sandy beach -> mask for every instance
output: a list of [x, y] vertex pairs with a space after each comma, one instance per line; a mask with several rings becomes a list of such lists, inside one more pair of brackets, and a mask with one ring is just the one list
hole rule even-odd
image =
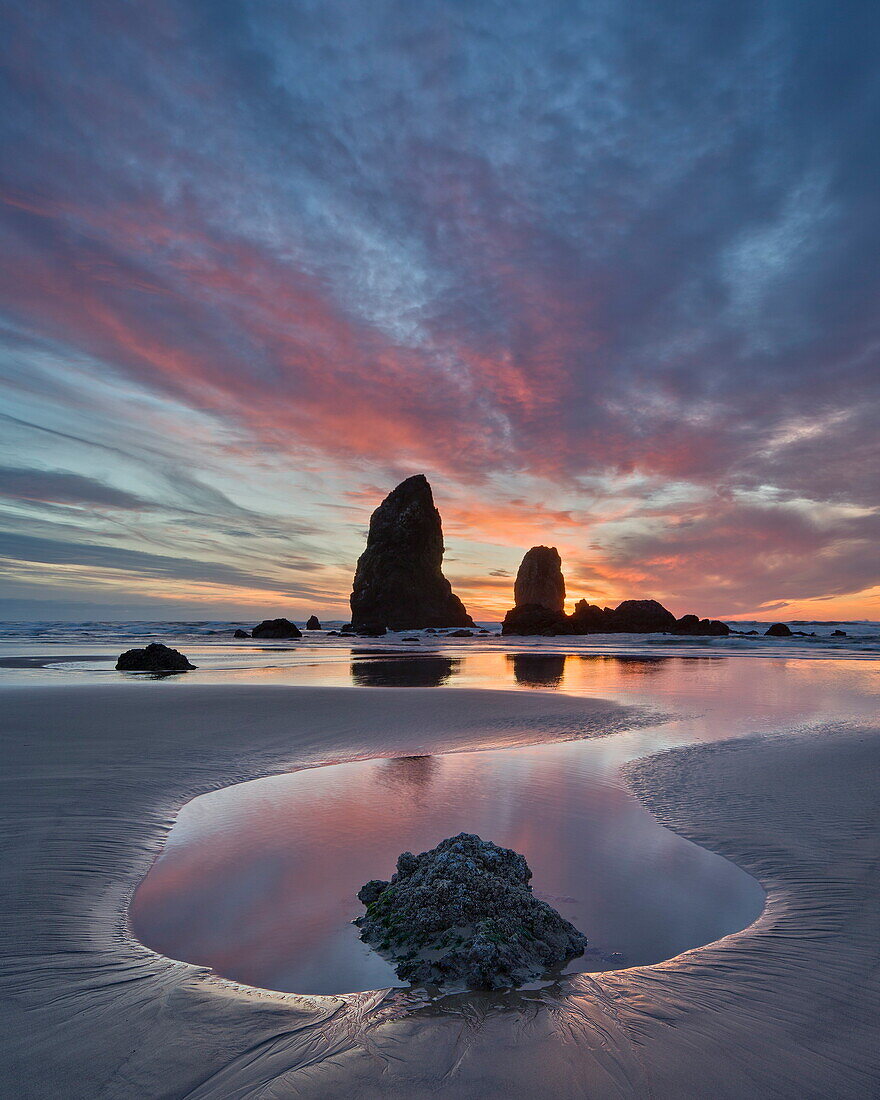
[[129, 897], [159, 852], [179, 807], [199, 793], [262, 775], [357, 758], [443, 752], [610, 734], [657, 720], [658, 716], [594, 699], [497, 691], [209, 686], [180, 688], [167, 683], [3, 689], [3, 997], [2, 1057], [7, 1094], [18, 1097], [334, 1097], [338, 1096], [863, 1097], [875, 1094], [880, 1066], [876, 1038], [880, 1005], [876, 770], [880, 753], [877, 731], [852, 725], [686, 747], [634, 762], [626, 780], [663, 824], [736, 863], [757, 877], [768, 893], [763, 916], [746, 930], [658, 965], [570, 979], [539, 992], [453, 996], [431, 1004], [405, 990], [323, 997], [274, 994], [235, 985], [191, 964], [170, 961], [147, 950], [127, 931]]

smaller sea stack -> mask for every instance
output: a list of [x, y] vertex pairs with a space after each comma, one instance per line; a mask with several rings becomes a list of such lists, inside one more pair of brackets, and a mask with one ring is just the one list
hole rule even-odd
[[552, 611], [563, 612], [565, 597], [565, 586], [560, 556], [556, 547], [534, 546], [526, 553], [520, 565], [514, 585], [515, 605], [519, 607], [526, 605], [536, 605]]

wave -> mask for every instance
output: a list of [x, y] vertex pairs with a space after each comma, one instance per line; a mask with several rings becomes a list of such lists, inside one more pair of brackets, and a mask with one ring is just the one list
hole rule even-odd
[[[582, 650], [686, 655], [690, 652], [745, 653], [784, 657], [832, 655], [847, 656], [880, 654], [880, 623], [873, 621], [822, 621], [792, 620], [787, 623], [796, 635], [790, 639], [765, 639], [764, 634], [771, 621], [728, 621], [735, 634], [722, 638], [695, 638], [666, 635], [594, 635], [569, 637], [505, 639], [505, 644], [571, 651]], [[131, 642], [166, 641], [203, 646], [240, 645], [231, 637], [236, 629], [252, 629], [253, 621], [204, 620], [196, 621], [169, 621], [135, 620], [33, 621], [0, 621], [0, 642], [56, 645], [89, 642], [122, 646]], [[342, 626], [342, 620], [325, 620], [324, 631], [307, 633], [308, 642], [317, 645], [338, 645], [339, 640], [325, 632]], [[484, 634], [463, 642], [466, 646], [496, 643], [494, 638]], [[501, 625], [496, 622], [481, 622], [476, 625], [498, 634]], [[400, 635], [388, 634], [384, 642], [389, 645], [400, 644]], [[440, 633], [424, 638], [441, 644], [444, 635]], [[406, 636], [420, 633], [407, 630]]]

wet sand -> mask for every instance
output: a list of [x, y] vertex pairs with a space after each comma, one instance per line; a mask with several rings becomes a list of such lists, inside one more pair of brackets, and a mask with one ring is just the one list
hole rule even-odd
[[648, 720], [642, 713], [599, 701], [538, 693], [392, 688], [179, 687], [167, 683], [1, 690], [3, 771], [0, 824], [3, 846], [0, 1050], [5, 1086], [15, 1097], [492, 1097], [865, 1097], [875, 1094], [880, 1066], [880, 897], [877, 774], [880, 740], [876, 732], [850, 727], [694, 746], [638, 761], [627, 772], [633, 788], [663, 823], [750, 870], [768, 891], [767, 908], [751, 928], [656, 966], [570, 979], [547, 992], [457, 996], [433, 1004], [401, 991], [325, 997], [268, 994], [230, 984], [197, 967], [155, 956], [129, 935], [126, 918], [130, 895], [158, 853], [178, 808], [194, 795], [240, 780], [335, 760], [456, 750], [608, 734]]

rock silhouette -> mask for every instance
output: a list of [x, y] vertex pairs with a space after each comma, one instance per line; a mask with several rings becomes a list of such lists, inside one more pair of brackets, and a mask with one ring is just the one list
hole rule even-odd
[[539, 546], [528, 551], [524, 558], [515, 582], [515, 607], [508, 611], [502, 623], [502, 634], [525, 636], [581, 635], [603, 633], [669, 633], [700, 636], [723, 636], [731, 633], [726, 624], [717, 620], [700, 619], [695, 615], [686, 615], [677, 620], [673, 614], [656, 600], [624, 600], [616, 608], [600, 607], [582, 599], [577, 602], [571, 616], [563, 612], [565, 588], [559, 555], [555, 548]]
[[184, 655], [177, 650], [158, 643], [152, 643], [145, 648], [128, 650], [120, 655], [116, 664], [116, 669], [122, 671], [140, 671], [157, 673], [168, 672], [184, 672], [195, 668]]
[[391, 881], [371, 880], [359, 891], [358, 898], [367, 908], [366, 915], [355, 921], [363, 940], [390, 957], [400, 978], [416, 983], [465, 986], [472, 989], [497, 989], [520, 985], [546, 975], [553, 968], [583, 953], [588, 939], [547, 903], [535, 897], [529, 884], [532, 875], [524, 856], [470, 834], [462, 833], [417, 856], [407, 851], [400, 855]]
[[252, 638], [281, 639], [296, 639], [302, 637], [302, 633], [296, 625], [284, 617], [271, 620], [265, 620], [252, 629]]
[[675, 629], [676, 621], [675, 616], [655, 600], [625, 600], [608, 616], [610, 632], [639, 633], [670, 632]]
[[608, 616], [612, 613], [610, 608], [602, 608], [594, 604], [589, 604], [587, 600], [581, 600], [576, 603], [570, 619], [571, 632], [575, 634], [585, 634], [606, 632], [608, 625]]
[[675, 634], [691, 636], [726, 636], [730, 634], [730, 629], [726, 624], [718, 620], [699, 619], [695, 614], [688, 614], [677, 620], [674, 630]]
[[604, 608], [579, 600], [570, 616], [535, 604], [518, 606], [508, 611], [502, 624], [502, 633], [513, 635], [583, 635], [601, 633], [666, 633], [695, 636], [725, 636], [730, 633], [729, 626], [718, 620], [699, 619], [697, 615], [685, 615], [679, 620], [656, 600], [624, 600], [616, 609]]
[[[502, 634], [523, 636], [538, 635], [550, 636], [573, 633], [571, 619], [562, 612], [552, 610], [537, 604], [526, 604], [515, 607], [507, 612], [502, 623]], [[588, 631], [576, 631], [581, 634]]]
[[380, 637], [385, 635], [387, 631], [385, 625], [374, 623], [366, 623], [359, 626], [356, 630], [357, 636], [368, 637]]
[[358, 561], [350, 600], [354, 630], [384, 626], [392, 630], [409, 630], [430, 627], [473, 627], [474, 623], [442, 572], [443, 540], [440, 515], [435, 506], [430, 485], [424, 475], [418, 474], [406, 479], [389, 494], [372, 514], [366, 548]]
[[776, 637], [791, 637], [792, 633], [789, 627], [783, 623], [777, 623], [772, 625], [771, 625], [765, 633], [765, 636]]
[[559, 553], [555, 547], [534, 546], [525, 554], [519, 568], [514, 585], [515, 604], [518, 608], [527, 605], [536, 605], [552, 611], [563, 612], [565, 597], [565, 586]]
[[233, 638], [239, 639], [250, 638], [251, 636], [248, 632], [240, 628], [239, 628], [234, 631]]
[[306, 622], [306, 629], [311, 630], [322, 630], [321, 624], [319, 620], [316, 615], [312, 615]]

